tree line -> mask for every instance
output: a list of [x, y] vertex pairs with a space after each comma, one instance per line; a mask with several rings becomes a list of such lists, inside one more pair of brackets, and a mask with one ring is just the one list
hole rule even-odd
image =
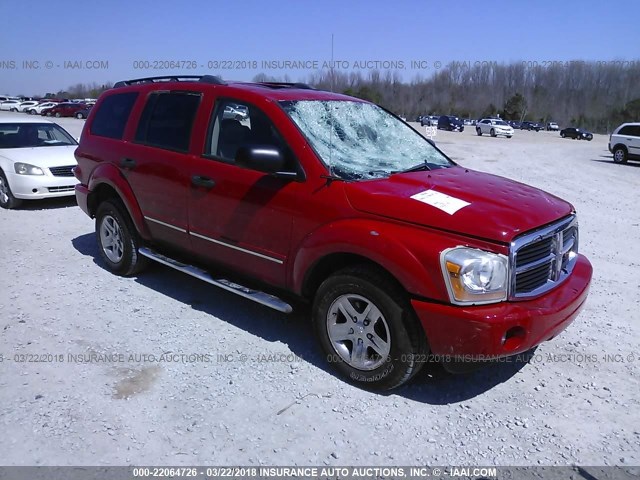
[[[456, 62], [447, 65], [428, 78], [417, 77], [407, 83], [397, 71], [348, 72], [325, 70], [311, 74], [303, 81], [316, 88], [342, 93], [378, 103], [389, 110], [412, 121], [419, 115], [455, 115], [460, 117], [477, 119], [491, 115], [498, 115], [508, 120], [545, 122], [554, 121], [563, 126], [575, 126], [602, 133], [608, 133], [621, 123], [627, 121], [640, 121], [640, 61], [634, 62], [568, 62], [564, 64], [553, 63], [549, 66], [529, 65], [533, 62], [517, 62], [506, 64], [487, 62], [478, 65]], [[113, 84], [77, 84], [54, 95], [65, 98], [95, 98]], [[279, 78], [260, 74], [254, 77], [253, 81], [292, 81], [286, 76]]]

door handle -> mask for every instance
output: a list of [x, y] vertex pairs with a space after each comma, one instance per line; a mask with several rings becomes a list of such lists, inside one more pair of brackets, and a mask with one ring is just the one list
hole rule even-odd
[[135, 167], [136, 165], [136, 161], [130, 158], [123, 158], [120, 163], [120, 166], [124, 168], [128, 168], [131, 169]]
[[193, 175], [191, 180], [193, 185], [206, 188], [209, 189], [214, 187], [215, 185], [215, 181], [210, 178], [205, 176], [195, 175]]

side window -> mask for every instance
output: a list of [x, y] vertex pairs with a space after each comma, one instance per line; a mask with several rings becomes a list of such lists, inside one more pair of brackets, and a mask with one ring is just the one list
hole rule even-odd
[[90, 129], [92, 135], [100, 136], [117, 139], [121, 139], [130, 113], [138, 95], [137, 91], [128, 93], [114, 94], [109, 96], [102, 102], [93, 119]]
[[631, 132], [630, 133], [631, 136], [640, 137], [640, 125], [637, 125], [632, 127], [633, 128]]
[[629, 125], [628, 125], [624, 127], [617, 133], [620, 135], [633, 135], [632, 130], [633, 132], [633, 126]]
[[163, 92], [150, 94], [138, 125], [135, 137], [136, 142], [161, 148], [180, 151], [188, 151], [193, 123], [201, 98], [200, 94], [193, 92]]
[[250, 104], [227, 99], [218, 101], [214, 109], [204, 154], [219, 157], [229, 162], [234, 162], [238, 150], [243, 146], [254, 145], [271, 146], [280, 149], [286, 159], [286, 169], [293, 172], [296, 168], [296, 162], [293, 154], [269, 117], [260, 109]]

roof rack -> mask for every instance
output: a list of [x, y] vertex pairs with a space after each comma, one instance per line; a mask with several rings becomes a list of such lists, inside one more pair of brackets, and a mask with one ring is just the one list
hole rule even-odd
[[227, 85], [219, 76], [207, 75], [174, 75], [172, 76], [167, 76], [149, 77], [115, 82], [113, 88], [117, 88], [136, 84], [151, 83], [189, 81], [194, 81], [211, 84], [220, 85]]
[[256, 84], [261, 85], [272, 88], [289, 88], [304, 89], [308, 89], [313, 90], [314, 88], [307, 84], [303, 83], [279, 82], [256, 82]]

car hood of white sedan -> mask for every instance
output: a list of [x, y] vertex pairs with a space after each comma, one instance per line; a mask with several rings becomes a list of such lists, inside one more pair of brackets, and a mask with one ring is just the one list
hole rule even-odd
[[61, 166], [68, 166], [77, 164], [74, 154], [77, 145], [71, 145], [67, 146], [50, 146], [44, 147], [22, 148], [0, 149], [0, 158], [6, 161], [27, 163], [33, 165], [43, 168], [47, 168]]

